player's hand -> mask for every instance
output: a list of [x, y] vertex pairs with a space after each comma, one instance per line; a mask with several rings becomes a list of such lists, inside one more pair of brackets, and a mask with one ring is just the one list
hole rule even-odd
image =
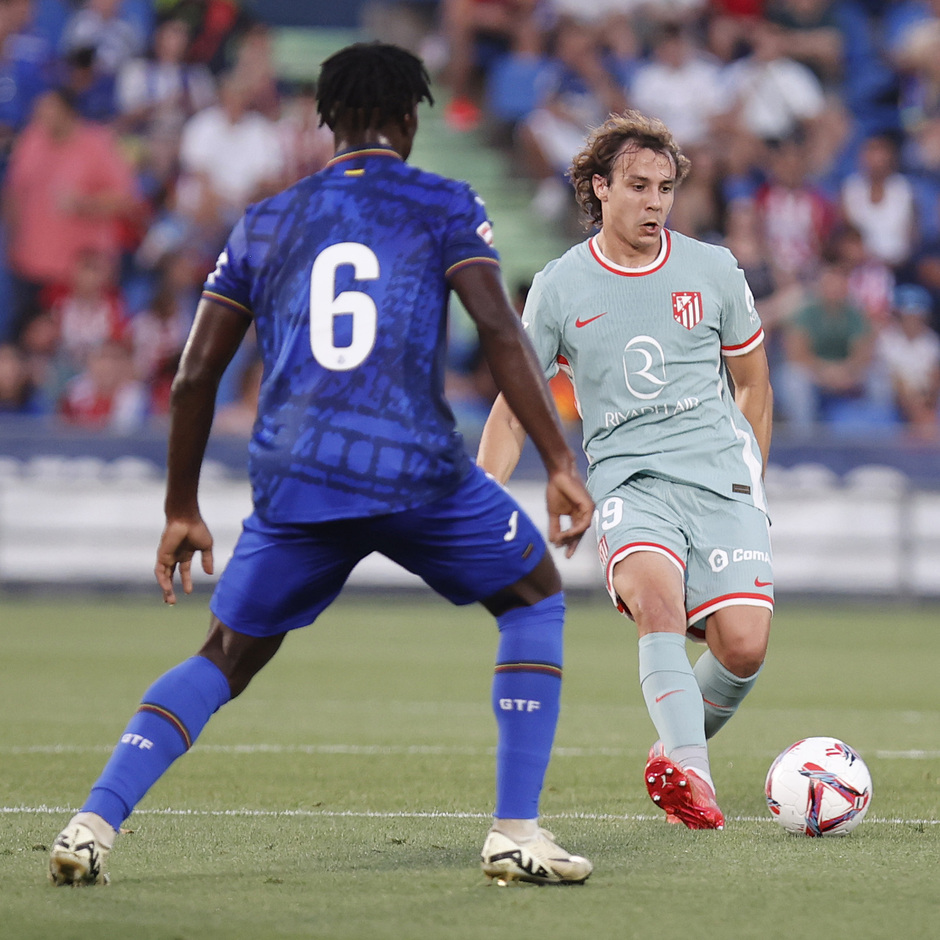
[[[549, 516], [548, 539], [554, 546], [565, 548], [565, 556], [570, 559], [579, 543], [582, 536], [591, 523], [594, 507], [594, 503], [578, 475], [573, 472], [558, 472], [549, 477], [547, 489], [547, 504]], [[562, 528], [561, 516], [567, 516], [569, 520], [568, 527]]]
[[191, 566], [193, 554], [200, 551], [203, 571], [210, 576], [213, 572], [212, 535], [199, 515], [192, 518], [180, 518], [168, 519], [160, 540], [154, 572], [163, 594], [164, 603], [171, 605], [177, 603], [173, 582], [175, 570], [179, 567], [180, 580], [184, 593], [189, 594], [193, 588]]

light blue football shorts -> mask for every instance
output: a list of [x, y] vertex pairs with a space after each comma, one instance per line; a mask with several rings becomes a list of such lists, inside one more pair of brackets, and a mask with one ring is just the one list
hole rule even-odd
[[242, 532], [210, 602], [211, 611], [232, 630], [254, 636], [271, 636], [308, 625], [337, 597], [357, 562], [377, 551], [423, 579], [430, 587], [456, 605], [467, 604], [487, 598], [529, 574], [541, 560], [547, 547], [543, 536], [512, 496], [497, 482], [475, 466], [454, 492], [433, 502], [410, 510], [377, 516], [306, 524], [277, 524], [266, 521], [254, 513], [244, 521]]
[[613, 570], [617, 563], [633, 552], [652, 551], [663, 555], [678, 567], [685, 581], [688, 634], [692, 639], [704, 640], [705, 618], [721, 608], [738, 605], [759, 606], [774, 610], [772, 559], [768, 518], [762, 510], [743, 502], [729, 499], [702, 488], [642, 475], [634, 477], [598, 501], [594, 518], [600, 561], [604, 570], [608, 592], [618, 609], [630, 616], [613, 589]]

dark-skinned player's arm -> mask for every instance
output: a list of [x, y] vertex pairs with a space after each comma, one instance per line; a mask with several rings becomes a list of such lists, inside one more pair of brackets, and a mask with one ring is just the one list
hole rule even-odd
[[[462, 269], [451, 276], [451, 284], [477, 327], [482, 351], [495, 381], [510, 408], [535, 445], [548, 474], [547, 503], [549, 518], [548, 541], [557, 546], [563, 546], [570, 557], [590, 523], [594, 508], [593, 503], [581, 480], [574, 455], [565, 438], [554, 402], [533, 348], [505, 293], [497, 267], [478, 263]], [[570, 522], [563, 529], [562, 516], [567, 516]]]
[[187, 594], [192, 592], [191, 562], [194, 554], [200, 551], [203, 571], [213, 573], [212, 536], [202, 518], [198, 503], [198, 485], [203, 460], [213, 420], [218, 386], [224, 372], [234, 356], [251, 323], [250, 316], [204, 297], [198, 305], [194, 322], [172, 386], [165, 503], [165, 526], [158, 545], [155, 575], [168, 605], [177, 602], [172, 578], [178, 565], [182, 589]]
[[725, 357], [724, 361], [734, 384], [734, 399], [742, 413], [749, 422], [754, 433], [762, 455], [762, 469], [766, 470], [771, 441], [773, 412], [773, 396], [766, 353], [763, 342], [758, 347], [740, 356]]

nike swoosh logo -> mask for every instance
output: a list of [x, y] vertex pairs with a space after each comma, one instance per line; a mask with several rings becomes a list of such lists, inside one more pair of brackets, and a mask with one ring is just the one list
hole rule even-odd
[[774, 583], [771, 581], [761, 581], [755, 577], [754, 583], [756, 587], [765, 587], [770, 586]]
[[576, 319], [575, 324], [576, 328], [581, 328], [600, 318], [607, 314], [607, 311], [602, 313], [582, 320], [580, 317]]
[[655, 698], [655, 702], [658, 703], [667, 697], [678, 692], [683, 691], [680, 689], [676, 689], [665, 693]]

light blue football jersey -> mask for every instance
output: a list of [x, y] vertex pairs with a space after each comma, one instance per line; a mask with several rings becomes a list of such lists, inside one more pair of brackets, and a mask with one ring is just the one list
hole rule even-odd
[[583, 446], [589, 461], [587, 487], [596, 501], [634, 475], [643, 474], [701, 487], [766, 511], [761, 454], [752, 429], [734, 402], [722, 359], [748, 352], [763, 342], [763, 331], [746, 278], [730, 251], [666, 230], [658, 258], [645, 268], [624, 268], [603, 257], [593, 237], [573, 247], [535, 276], [522, 318], [548, 377], [561, 369], [571, 378], [583, 424]]

